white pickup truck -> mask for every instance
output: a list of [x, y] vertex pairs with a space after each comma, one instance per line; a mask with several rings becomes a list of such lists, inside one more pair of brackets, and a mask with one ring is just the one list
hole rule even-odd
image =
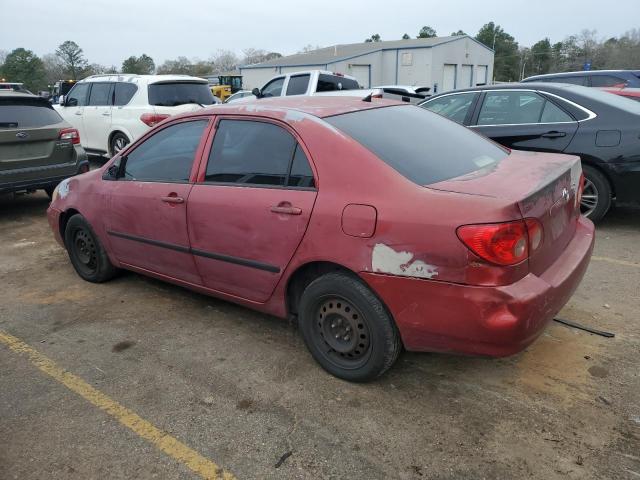
[[239, 102], [255, 100], [255, 97], [263, 98], [271, 97], [301, 95], [312, 96], [318, 95], [333, 96], [357, 96], [363, 98], [371, 94], [375, 97], [377, 93], [381, 95], [382, 91], [374, 89], [362, 89], [354, 77], [322, 70], [311, 70], [294, 72], [277, 76], [268, 81], [261, 89], [254, 88], [251, 96], [236, 100]]
[[386, 98], [416, 103], [424, 99], [426, 95], [408, 92], [407, 87], [397, 87], [393, 86], [368, 89], [361, 88], [356, 79], [348, 75], [321, 70], [310, 70], [293, 72], [276, 76], [271, 79], [260, 89], [254, 88], [251, 95], [238, 99], [233, 102], [248, 102], [259, 98], [300, 95], [309, 96], [353, 96], [364, 98], [370, 95], [374, 98]]

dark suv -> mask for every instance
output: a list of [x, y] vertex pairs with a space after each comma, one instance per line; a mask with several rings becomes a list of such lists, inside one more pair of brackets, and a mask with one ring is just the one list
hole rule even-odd
[[589, 87], [606, 88], [617, 87], [640, 88], [640, 70], [601, 70], [597, 71], [586, 71], [561, 73], [532, 76], [525, 79], [521, 82], [545, 82], [566, 83], [580, 85]]
[[42, 188], [51, 196], [57, 184], [64, 179], [89, 170], [89, 163], [85, 152], [81, 145], [78, 131], [65, 122], [46, 99], [29, 94], [3, 89], [0, 93], [0, 194], [19, 191], [33, 191]]

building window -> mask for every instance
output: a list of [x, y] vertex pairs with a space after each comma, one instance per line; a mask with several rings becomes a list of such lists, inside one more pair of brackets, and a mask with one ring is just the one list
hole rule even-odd
[[412, 53], [408, 52], [404, 52], [406, 53], [402, 53], [401, 60], [402, 67], [403, 66], [412, 66], [413, 64], [413, 57]]

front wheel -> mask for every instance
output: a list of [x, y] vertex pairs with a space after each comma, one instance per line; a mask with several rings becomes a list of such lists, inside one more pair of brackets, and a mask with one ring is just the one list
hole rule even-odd
[[380, 376], [394, 364], [401, 350], [401, 341], [394, 322], [381, 302], [366, 285], [356, 278], [345, 273], [329, 273], [313, 281], [303, 292], [299, 307], [299, 323], [304, 342], [316, 361], [332, 375], [349, 381], [360, 382], [370, 381]]
[[70, 218], [66, 226], [65, 233], [65, 243], [71, 263], [80, 277], [87, 281], [95, 283], [100, 283], [108, 281], [116, 275], [117, 270], [110, 261], [102, 245], [83, 216], [76, 214]]
[[580, 205], [582, 214], [594, 222], [597, 222], [603, 218], [611, 207], [611, 188], [607, 178], [596, 169], [587, 165], [583, 165], [583, 171], [585, 178], [585, 182]]

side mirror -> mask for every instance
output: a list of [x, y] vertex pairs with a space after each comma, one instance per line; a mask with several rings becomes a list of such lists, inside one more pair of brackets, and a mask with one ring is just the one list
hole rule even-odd
[[61, 106], [64, 106], [65, 102], [65, 97], [64, 95], [60, 95], [58, 100], [58, 104]]
[[120, 176], [122, 161], [122, 157], [118, 157], [114, 162], [114, 163], [107, 168], [103, 175], [103, 180], [113, 180], [111, 181], [117, 180]]
[[262, 98], [262, 94], [259, 88], [254, 88], [252, 91], [252, 93], [255, 97], [260, 98]]

